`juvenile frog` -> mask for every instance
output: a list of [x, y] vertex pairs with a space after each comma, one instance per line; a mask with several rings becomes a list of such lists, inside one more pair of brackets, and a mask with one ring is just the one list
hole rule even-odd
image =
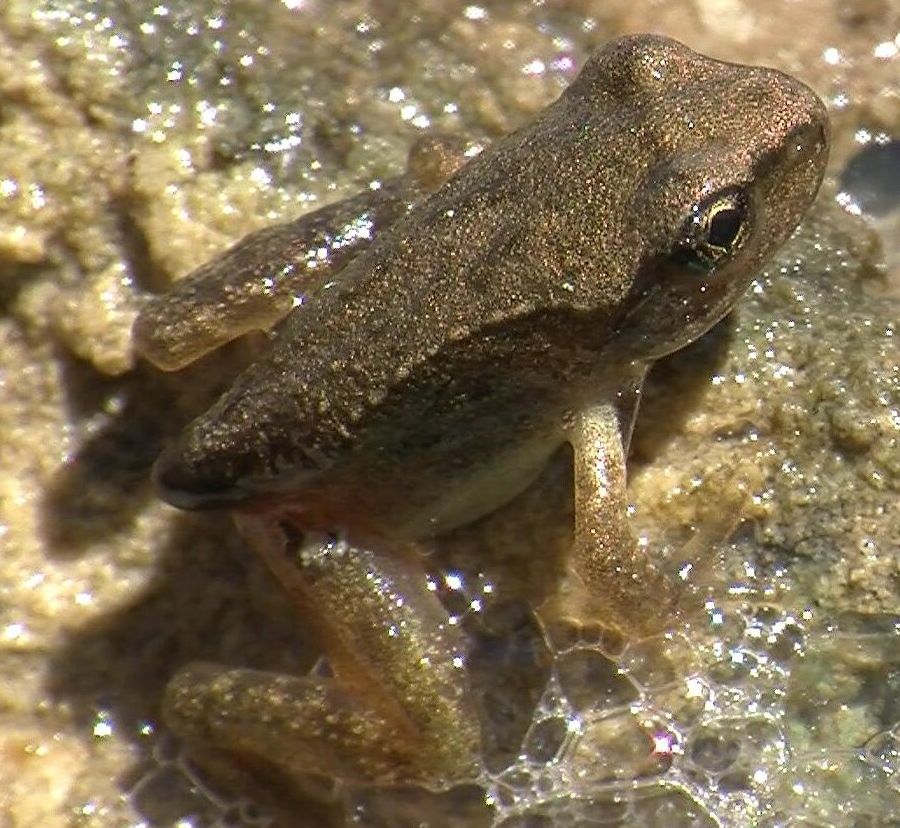
[[[476, 776], [480, 736], [467, 699], [463, 648], [424, 575], [416, 546], [433, 536], [475, 520], [505, 504], [532, 482], [561, 445], [572, 445], [576, 526], [566, 574], [539, 613], [543, 619], [599, 620], [640, 634], [672, 623], [678, 593], [631, 534], [626, 516], [625, 459], [642, 382], [652, 361], [693, 341], [724, 316], [766, 260], [794, 229], [817, 193], [827, 155], [827, 118], [820, 100], [801, 83], [774, 70], [718, 62], [662, 37], [639, 35], [615, 40], [590, 58], [572, 85], [532, 122], [465, 163], [444, 146], [428, 175], [414, 172], [390, 184], [388, 221], [339, 260], [305, 254], [313, 239], [332, 240], [367, 222], [385, 194], [364, 197], [245, 241], [147, 310], [137, 327], [137, 345], [165, 368], [183, 362], [193, 335], [236, 304], [236, 282], [282, 298], [266, 325], [292, 309], [274, 331], [272, 353], [253, 366], [159, 458], [155, 473], [163, 498], [180, 508], [231, 508], [241, 531], [271, 567], [320, 638], [332, 675], [295, 677], [202, 665], [189, 666], [172, 682], [165, 701], [168, 721], [185, 738], [294, 779], [312, 771], [343, 779], [440, 783]], [[181, 321], [169, 331], [161, 321], [172, 312]]]

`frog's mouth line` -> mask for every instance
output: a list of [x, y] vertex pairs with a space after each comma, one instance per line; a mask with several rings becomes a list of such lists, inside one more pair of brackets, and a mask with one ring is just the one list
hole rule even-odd
[[[807, 204], [811, 202], [821, 183], [828, 151], [828, 125], [812, 121], [796, 126], [778, 146], [761, 153], [748, 180], [758, 182], [748, 193], [749, 199], [748, 220], [754, 225], [745, 242], [720, 264], [713, 264], [704, 274], [679, 260], [677, 242], [670, 243], [668, 252], [652, 254], [639, 266], [632, 290], [633, 298], [625, 302], [626, 310], [616, 324], [611, 340], [622, 343], [623, 350], [632, 354], [633, 359], [648, 362], [670, 354], [705, 334], [728, 313], [735, 300], [799, 223]], [[767, 207], [772, 201], [803, 205], [790, 214], [781, 214]], [[802, 189], [804, 198], [774, 199], [769, 194]]]

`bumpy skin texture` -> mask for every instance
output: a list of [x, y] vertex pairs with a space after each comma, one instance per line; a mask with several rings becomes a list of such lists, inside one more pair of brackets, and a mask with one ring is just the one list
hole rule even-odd
[[[516, 496], [564, 442], [574, 447], [575, 537], [568, 574], [540, 615], [598, 619], [630, 630], [649, 631], [670, 623], [677, 594], [633, 541], [625, 514], [625, 456], [641, 384], [649, 363], [697, 338], [726, 313], [764, 261], [794, 230], [818, 190], [827, 154], [827, 117], [813, 92], [780, 72], [713, 61], [663, 37], [633, 36], [613, 42], [590, 58], [573, 85], [530, 124], [488, 149], [415, 204], [342, 270], [303, 286], [303, 302], [280, 326], [271, 356], [254, 366], [159, 459], [156, 473], [164, 498], [185, 508], [234, 506], [243, 531], [297, 601], [306, 621], [317, 630], [341, 687], [379, 712], [395, 741], [356, 774], [385, 779], [384, 755], [390, 755], [399, 775], [446, 781], [472, 775], [478, 751], [458, 656], [460, 644], [449, 631], [405, 544], [471, 521]], [[298, 746], [291, 767], [260, 736], [260, 679], [253, 676], [254, 702], [242, 708], [245, 724], [212, 713], [235, 700], [206, 668], [171, 694], [168, 718], [186, 736], [261, 757], [291, 774], [306, 750]], [[351, 767], [364, 738], [350, 725], [331, 739], [335, 768]], [[206, 268], [201, 292], [185, 292], [185, 320], [199, 295], [215, 297], [215, 280], [228, 281], [231, 253]], [[316, 733], [329, 694], [308, 678], [313, 707], [310, 726]], [[410, 616], [387, 636], [391, 605]], [[283, 696], [283, 683], [272, 680], [272, 710]], [[340, 543], [310, 540], [318, 532], [340, 537]]]

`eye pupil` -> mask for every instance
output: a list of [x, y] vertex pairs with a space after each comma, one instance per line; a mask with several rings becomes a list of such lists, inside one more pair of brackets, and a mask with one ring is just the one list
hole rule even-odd
[[718, 210], [709, 222], [708, 242], [716, 247], [729, 248], [735, 240], [740, 232], [744, 217], [742, 211], [732, 207]]
[[730, 186], [722, 189], [693, 204], [683, 220], [680, 231], [668, 253], [669, 259], [687, 272], [709, 274], [724, 266], [739, 255], [753, 229], [753, 213], [748, 193], [738, 187]]

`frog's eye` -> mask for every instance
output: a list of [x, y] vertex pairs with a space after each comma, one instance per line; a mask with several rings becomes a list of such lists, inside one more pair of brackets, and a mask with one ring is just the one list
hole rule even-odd
[[707, 273], [731, 257], [744, 243], [749, 233], [750, 223], [749, 199], [744, 191], [734, 186], [717, 192], [694, 204], [683, 224], [676, 240], [672, 253], [674, 260], [693, 269]]

